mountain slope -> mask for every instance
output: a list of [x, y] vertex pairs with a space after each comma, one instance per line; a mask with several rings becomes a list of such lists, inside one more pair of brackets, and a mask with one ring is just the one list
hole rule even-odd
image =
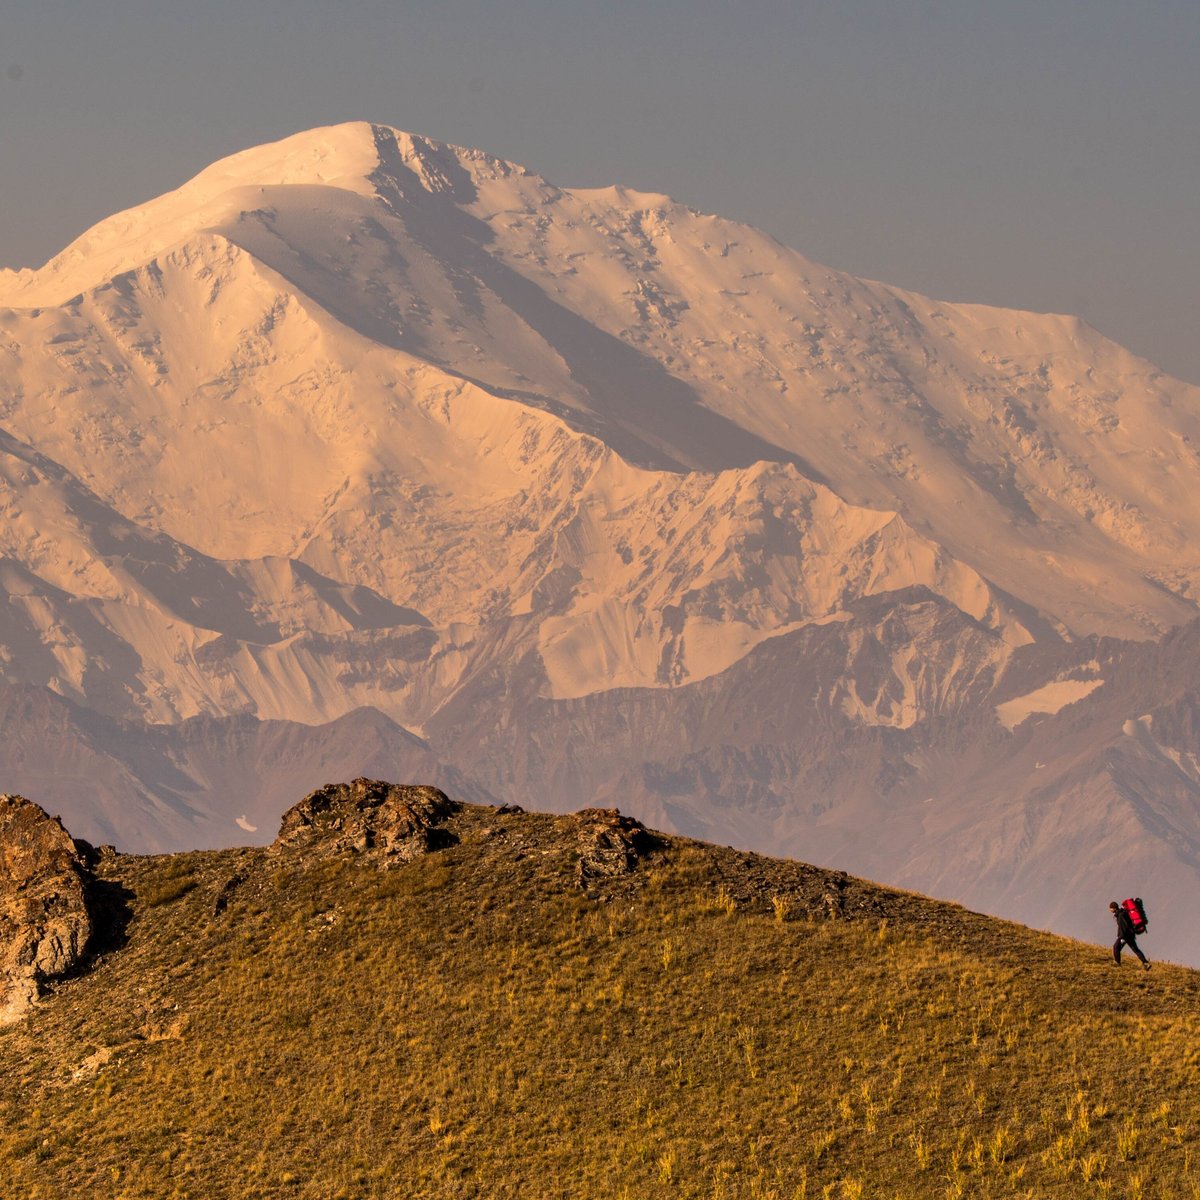
[[0, 1161], [13, 1190], [31, 1197], [76, 1195], [117, 1185], [129, 1199], [176, 1194], [212, 1197], [593, 1196], [944, 1195], [1176, 1194], [1195, 1185], [1197, 973], [1156, 964], [1151, 974], [1111, 966], [1105, 949], [1075, 944], [837, 873], [626, 828], [638, 852], [580, 889], [579, 864], [616, 825], [603, 813], [558, 818], [465, 807], [439, 825], [446, 848], [392, 866], [384, 850], [339, 850], [336, 828], [304, 845], [151, 858], [104, 856], [96, 867], [108, 904], [102, 956], [0, 1034]]
[[[117, 287], [102, 287], [54, 317], [50, 357], [31, 355], [44, 373], [85, 372], [88, 404], [71, 403], [73, 383], [37, 393], [55, 422], [39, 438], [68, 464], [57, 475], [105, 495], [103, 502], [183, 545], [162, 575], [178, 599], [206, 591], [207, 555], [248, 560], [237, 571], [284, 590], [309, 584], [316, 596], [269, 598], [294, 610], [272, 635], [242, 613], [200, 657], [181, 651], [159, 632], [127, 637], [141, 673], [125, 685], [124, 708], [106, 696], [109, 711], [167, 721], [206, 712], [248, 711], [273, 719], [327, 720], [368, 702], [404, 724], [419, 725], [481, 657], [535, 641], [546, 659], [556, 694], [579, 694], [614, 683], [663, 684], [718, 672], [771, 632], [837, 611], [847, 597], [918, 583], [929, 584], [1018, 641], [1030, 639], [1018, 607], [893, 514], [853, 508], [783, 463], [688, 475], [632, 467], [596, 438], [573, 432], [557, 417], [494, 395], [340, 326], [243, 252], [224, 244], [220, 253], [178, 249]], [[103, 549], [86, 530], [60, 534], [30, 487], [12, 484], [32, 528], [9, 530], [10, 556], [92, 598], [96, 590], [81, 572]], [[325, 612], [336, 586], [305, 578], [297, 560], [356, 587], [361, 619], [339, 620]], [[48, 312], [14, 314], [13, 329], [29, 343]], [[148, 345], [157, 364], [148, 383], [130, 355]], [[381, 629], [431, 625], [429, 635], [384, 638]], [[333, 651], [355, 665], [342, 671], [320, 640], [332, 632], [341, 636]], [[59, 687], [96, 704], [76, 677]], [[166, 315], [182, 306], [189, 322], [172, 331]], [[9, 415], [11, 426], [29, 428], [28, 406]], [[265, 606], [257, 598], [229, 596], [239, 609]], [[368, 666], [382, 657], [400, 664], [395, 671]], [[206, 627], [184, 609], [171, 618]], [[51, 502], [72, 512], [82, 504], [70, 498]], [[217, 311], [203, 313], [211, 289]]]

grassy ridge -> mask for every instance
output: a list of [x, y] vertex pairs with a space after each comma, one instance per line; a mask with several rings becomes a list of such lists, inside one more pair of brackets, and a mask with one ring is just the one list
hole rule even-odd
[[[89, 1195], [166, 1198], [619, 1197], [1189, 1197], [1198, 1195], [1200, 975], [1179, 968], [1113, 969], [1100, 950], [805, 867], [670, 838], [634, 875], [589, 898], [574, 887], [572, 819], [467, 809], [453, 821], [460, 844], [389, 872], [355, 856], [324, 859], [241, 851], [105, 860], [104, 875], [128, 895], [127, 941], [0, 1036], [0, 1170], [12, 1195], [46, 1200]], [[832, 888], [843, 916], [825, 919]]]

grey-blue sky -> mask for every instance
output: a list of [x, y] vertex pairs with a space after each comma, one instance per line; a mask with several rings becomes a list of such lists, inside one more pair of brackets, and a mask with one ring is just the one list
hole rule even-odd
[[1040, 0], [842, 0], [830, 3], [535, 0], [287, 1], [40, 0], [0, 18], [0, 157], [5, 199], [0, 264], [37, 266], [93, 221], [173, 187], [221, 155], [315, 125], [365, 117], [517, 159], [563, 185], [626, 183], [761, 226], [819, 261], [947, 298], [1076, 312], [1173, 372], [1200, 382], [1196, 281], [1200, 260], [1200, 6], [1193, 0]]

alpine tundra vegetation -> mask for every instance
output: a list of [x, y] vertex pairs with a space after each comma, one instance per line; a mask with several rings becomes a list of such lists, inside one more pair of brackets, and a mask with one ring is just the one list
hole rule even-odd
[[[86, 879], [96, 929], [83, 962], [41, 982], [41, 998], [0, 1031], [0, 1164], [7, 1194], [42, 1200], [97, 1194], [140, 1200], [203, 1197], [207, 1200], [397, 1200], [412, 1197], [681, 1197], [738, 1199], [1192, 1197], [1200, 1193], [1200, 1103], [1194, 1086], [1200, 1048], [1200, 974], [1165, 965], [1150, 974], [1114, 969], [1105, 951], [831, 871], [655, 832], [610, 809], [560, 816], [460, 803], [436, 789], [361, 780], [320, 789], [290, 809], [272, 846], [141, 857], [80, 844], [66, 876]], [[62, 829], [25, 801], [8, 803], [55, 846]]]

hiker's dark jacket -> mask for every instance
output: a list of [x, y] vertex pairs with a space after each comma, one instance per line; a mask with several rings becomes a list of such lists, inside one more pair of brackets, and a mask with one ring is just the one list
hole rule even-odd
[[1126, 909], [1122, 907], [1116, 910], [1113, 914], [1117, 926], [1119, 939], [1127, 944], [1134, 943], [1136, 936], [1132, 921]]

